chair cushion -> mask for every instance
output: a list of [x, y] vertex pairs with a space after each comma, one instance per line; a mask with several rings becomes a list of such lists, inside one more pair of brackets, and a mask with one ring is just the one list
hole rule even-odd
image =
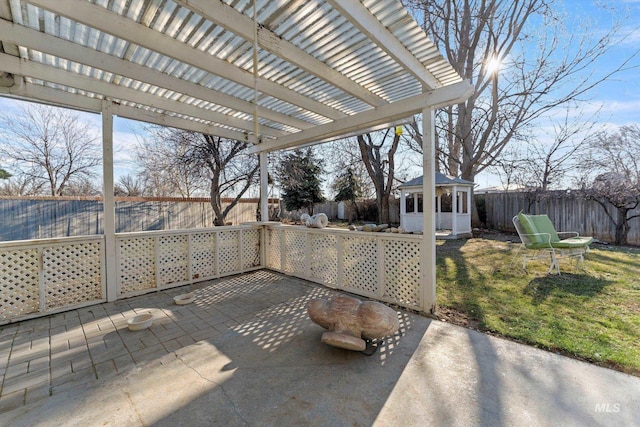
[[[550, 242], [556, 242], [560, 241], [559, 237], [552, 223], [547, 215], [530, 215], [529, 218], [533, 224], [538, 233], [548, 233], [550, 236]], [[546, 243], [546, 236], [545, 235], [543, 238]]]
[[[531, 219], [532, 215], [527, 215], [521, 212], [517, 216], [521, 226], [526, 234], [533, 234], [538, 233], [535, 225]], [[526, 236], [531, 242], [532, 245], [544, 244], [547, 240], [542, 236], [536, 235]], [[531, 245], [527, 245], [528, 247]]]
[[592, 243], [594, 237], [578, 236], [579, 237], [574, 237], [566, 239], [561, 240], [557, 242], [552, 242], [552, 246], [555, 248], [582, 248], [587, 246]]

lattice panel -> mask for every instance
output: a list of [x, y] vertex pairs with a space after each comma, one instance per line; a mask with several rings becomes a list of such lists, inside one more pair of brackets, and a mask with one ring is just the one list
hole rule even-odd
[[344, 237], [344, 281], [343, 286], [357, 290], [369, 294], [376, 294], [378, 287], [377, 245], [375, 239], [371, 239], [351, 237]]
[[282, 231], [267, 229], [268, 240], [267, 255], [267, 267], [279, 271], [281, 268], [281, 249], [280, 240]]
[[420, 306], [420, 275], [421, 271], [420, 258], [420, 242], [408, 241], [393, 240], [389, 241], [384, 241], [385, 261], [385, 274], [384, 278], [385, 286], [384, 296], [407, 305]]
[[285, 256], [285, 260], [284, 271], [291, 274], [304, 275], [305, 271], [305, 257], [306, 233], [287, 230], [284, 232], [285, 238], [284, 248]]
[[101, 262], [103, 257], [101, 244], [97, 242], [76, 244], [62, 246], [54, 246], [43, 250], [43, 272], [45, 288], [45, 310], [76, 305], [83, 302], [93, 301], [105, 298], [102, 288]]
[[336, 236], [323, 234], [311, 234], [311, 272], [312, 280], [317, 280], [323, 283], [332, 284], [337, 284], [338, 273], [337, 270], [337, 240]]
[[161, 286], [170, 284], [183, 282], [188, 280], [188, 236], [184, 235], [170, 235], [158, 238], [158, 268], [159, 282]]
[[218, 235], [218, 253], [219, 273], [221, 274], [238, 271], [240, 270], [239, 231], [221, 231]]
[[192, 279], [201, 279], [215, 276], [215, 248], [216, 242], [215, 233], [198, 233], [192, 235], [191, 240]]
[[39, 283], [38, 272], [39, 258], [37, 249], [9, 249], [0, 251], [0, 319], [10, 319], [39, 311]]
[[139, 238], [123, 239], [119, 241], [118, 249], [120, 289], [120, 293], [124, 294], [135, 291], [156, 288], [155, 259], [155, 239], [151, 237], [149, 238]]
[[243, 268], [246, 269], [260, 266], [261, 261], [260, 252], [260, 246], [261, 242], [260, 235], [260, 231], [256, 229], [252, 229], [250, 230], [243, 230], [242, 234], [243, 252], [242, 256]]

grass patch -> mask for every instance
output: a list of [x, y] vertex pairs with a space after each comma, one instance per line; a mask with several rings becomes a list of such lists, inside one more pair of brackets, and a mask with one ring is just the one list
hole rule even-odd
[[507, 241], [511, 236], [492, 235], [485, 238], [439, 241], [437, 248], [437, 298], [439, 315], [443, 320], [495, 334], [636, 375], [640, 375], [640, 250], [623, 247], [596, 246], [585, 257], [585, 270], [576, 269], [570, 260], [561, 260], [560, 266], [562, 274], [558, 276], [546, 275], [549, 264], [542, 261], [527, 262], [527, 273], [521, 267], [522, 258], [511, 268], [511, 260], [519, 244]]

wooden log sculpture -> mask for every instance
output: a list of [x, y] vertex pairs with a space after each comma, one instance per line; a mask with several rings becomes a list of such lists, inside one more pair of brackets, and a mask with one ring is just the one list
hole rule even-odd
[[366, 341], [362, 338], [369, 339], [380, 339], [397, 332], [399, 328], [399, 323], [396, 311], [378, 302], [370, 301], [363, 302], [358, 299], [344, 295], [339, 295], [328, 300], [318, 298], [310, 301], [307, 308], [311, 320], [329, 331], [323, 334], [321, 341], [326, 344], [354, 351], [364, 351], [366, 347]]

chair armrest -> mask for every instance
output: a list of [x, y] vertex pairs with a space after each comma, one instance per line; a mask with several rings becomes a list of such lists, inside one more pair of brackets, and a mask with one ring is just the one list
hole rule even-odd
[[527, 236], [541, 236], [547, 241], [543, 242], [539, 242], [535, 243], [531, 242], [529, 244], [525, 244], [525, 246], [530, 245], [538, 245], [547, 244], [549, 248], [552, 248], [551, 241], [551, 235], [548, 233], [532, 233], [530, 234], [521, 234], [521, 238]]
[[557, 232], [558, 235], [572, 235], [569, 237], [579, 237], [579, 233], [574, 231], [569, 231], [565, 232]]

